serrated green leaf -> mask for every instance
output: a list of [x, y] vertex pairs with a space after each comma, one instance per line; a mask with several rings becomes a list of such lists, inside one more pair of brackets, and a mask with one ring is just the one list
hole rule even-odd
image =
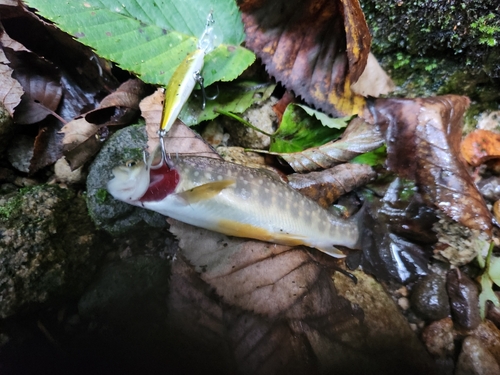
[[216, 0], [208, 2], [193, 0], [74, 0], [61, 1], [41, 0], [26, 0], [28, 5], [37, 9], [42, 16], [54, 22], [63, 30], [74, 36], [81, 42], [95, 49], [97, 54], [118, 64], [124, 69], [136, 73], [143, 81], [154, 84], [167, 85], [176, 68], [187, 54], [195, 50], [197, 41], [205, 27], [207, 15], [213, 10], [216, 22], [214, 26], [216, 36], [223, 43], [205, 57], [204, 79], [207, 86], [216, 81], [230, 81], [239, 76], [255, 59], [254, 53], [240, 46], [244, 39], [243, 27], [238, 9], [233, 0]]
[[357, 156], [351, 160], [351, 163], [366, 164], [373, 167], [374, 166], [383, 165], [386, 159], [387, 155], [386, 146], [384, 145], [374, 150]]
[[317, 118], [310, 115], [299, 105], [293, 103], [288, 105], [283, 115], [282, 121], [279, 128], [273, 137], [270, 149], [271, 152], [288, 153], [301, 151], [305, 149], [322, 145], [341, 136], [342, 130], [325, 127]]
[[[242, 81], [238, 82], [224, 83], [219, 85], [219, 93], [215, 99], [207, 101], [205, 109], [202, 111], [202, 101], [200, 95], [192, 95], [180, 113], [179, 118], [186, 125], [191, 126], [207, 120], [213, 119], [219, 115], [214, 109], [221, 109], [227, 112], [242, 113], [254, 103], [258, 101], [266, 100], [273, 93], [276, 84], [264, 83], [266, 84], [250, 81]], [[209, 89], [208, 95], [212, 94], [213, 89]]]
[[320, 111], [313, 109], [305, 105], [299, 104], [295, 104], [304, 110], [308, 114], [315, 117], [321, 122], [323, 126], [336, 129], [342, 129], [346, 127], [349, 122], [354, 116], [349, 116], [338, 118], [333, 118]]

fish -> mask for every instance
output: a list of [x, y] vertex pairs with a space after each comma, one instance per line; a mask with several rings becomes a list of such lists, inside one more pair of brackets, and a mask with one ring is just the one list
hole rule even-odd
[[265, 170], [251, 168], [219, 159], [196, 156], [176, 156], [157, 167], [151, 167], [151, 161], [130, 161], [113, 169], [114, 178], [108, 182], [107, 189], [115, 199], [162, 214], [185, 223], [231, 236], [242, 237], [292, 246], [303, 245], [317, 249], [334, 257], [340, 258], [346, 256], [335, 246], [343, 246], [353, 249], [360, 249], [361, 226], [358, 214], [348, 219], [342, 218], [323, 208]]

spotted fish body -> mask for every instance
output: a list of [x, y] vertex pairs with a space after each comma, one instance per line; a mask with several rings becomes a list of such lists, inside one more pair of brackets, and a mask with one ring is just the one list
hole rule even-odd
[[[285, 245], [305, 245], [316, 248], [335, 257], [343, 256], [334, 246], [339, 245], [351, 248], [358, 248], [360, 233], [356, 220], [344, 220], [334, 215], [265, 171], [242, 166], [217, 159], [198, 157], [179, 157], [172, 160], [168, 170], [156, 171], [152, 169], [150, 175], [151, 181], [146, 191], [136, 191], [122, 195], [118, 189], [126, 184], [123, 175], [115, 173], [115, 177], [108, 185], [108, 189], [112, 195], [131, 204], [152, 210], [186, 223], [233, 236], [251, 238]], [[132, 167], [130, 173], [131, 178], [143, 178], [144, 173], [138, 173], [136, 168], [148, 168], [145, 164]], [[136, 186], [143, 190], [145, 184], [138, 181]]]

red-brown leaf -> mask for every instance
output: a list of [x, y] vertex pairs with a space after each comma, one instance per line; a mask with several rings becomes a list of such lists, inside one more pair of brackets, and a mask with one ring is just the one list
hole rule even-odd
[[460, 145], [463, 115], [470, 102], [467, 97], [451, 95], [421, 99], [376, 99], [364, 117], [378, 125], [385, 134], [388, 154], [387, 163], [389, 169], [406, 178], [414, 179], [430, 203], [436, 206], [454, 220], [470, 228], [490, 232], [492, 227], [492, 217], [481, 195], [475, 186], [460, 152]]
[[489, 130], [477, 129], [466, 136], [461, 144], [461, 152], [466, 161], [473, 166], [478, 166], [491, 159], [496, 159], [500, 158], [500, 134]]
[[331, 206], [339, 197], [351, 191], [356, 188], [364, 185], [376, 176], [376, 173], [369, 165], [345, 163], [320, 172], [311, 172], [307, 174], [300, 174], [296, 173], [287, 176], [290, 186], [319, 203], [322, 207], [327, 208]]
[[352, 92], [350, 85], [359, 78], [365, 67], [371, 43], [371, 37], [359, 4], [357, 0], [281, 0], [261, 1], [244, 0], [239, 2], [247, 35], [246, 46], [255, 52], [262, 60], [269, 72], [288, 89], [303, 97], [306, 102], [327, 113], [338, 116], [361, 113], [365, 103], [364, 98]]

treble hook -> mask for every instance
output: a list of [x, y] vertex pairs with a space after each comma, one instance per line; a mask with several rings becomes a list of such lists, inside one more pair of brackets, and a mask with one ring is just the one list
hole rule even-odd
[[210, 97], [209, 98], [206, 94], [204, 83], [204, 79], [199, 70], [194, 73], [194, 78], [196, 82], [200, 85], [202, 96], [202, 110], [204, 110], [206, 106], [206, 100], [214, 100], [218, 97], [219, 93], [219, 88], [217, 85], [217, 92], [214, 96]]

